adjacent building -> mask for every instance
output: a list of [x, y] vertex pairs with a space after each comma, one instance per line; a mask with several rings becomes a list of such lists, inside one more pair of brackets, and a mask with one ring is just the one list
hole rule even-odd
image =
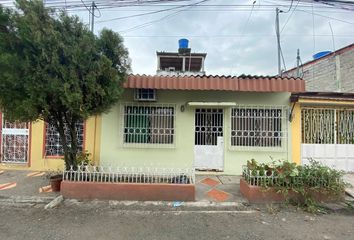
[[295, 77], [302, 77], [306, 82], [306, 91], [313, 92], [335, 92], [354, 93], [354, 44], [352, 44], [333, 52], [327, 51], [314, 54], [314, 60], [305, 63], [296, 68], [289, 70], [284, 73], [284, 76]]

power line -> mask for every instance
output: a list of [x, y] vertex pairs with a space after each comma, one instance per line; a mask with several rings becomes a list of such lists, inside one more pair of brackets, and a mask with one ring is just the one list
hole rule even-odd
[[300, 1], [301, 0], [298, 0], [297, 3], [293, 9], [293, 10], [290, 15], [289, 15], [282, 28], [280, 32], [281, 33], [282, 33], [286, 26], [289, 21], [293, 15]]

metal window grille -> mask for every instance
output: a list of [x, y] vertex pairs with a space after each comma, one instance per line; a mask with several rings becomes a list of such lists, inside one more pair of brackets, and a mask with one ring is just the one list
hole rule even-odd
[[144, 101], [155, 101], [156, 99], [156, 93], [155, 89], [136, 89], [135, 92], [135, 100]]
[[[54, 125], [48, 123], [46, 126], [45, 148], [45, 155], [48, 156], [63, 156], [64, 154], [63, 147], [60, 140], [59, 133]], [[81, 152], [84, 150], [84, 121], [79, 121], [81, 122], [76, 123], [77, 134], [78, 144], [78, 151]], [[68, 132], [68, 128], [66, 126], [64, 129], [66, 136], [66, 138], [69, 144], [71, 143], [71, 138]]]
[[256, 147], [261, 150], [281, 151], [286, 149], [287, 141], [287, 106], [239, 106], [231, 109], [231, 147], [244, 150], [252, 150]]
[[175, 106], [170, 104], [136, 104], [131, 103], [122, 105], [121, 109], [123, 118], [123, 146], [136, 147], [174, 147], [175, 141]]
[[223, 136], [223, 109], [208, 108], [195, 109], [195, 145], [217, 145], [217, 137]]
[[28, 156], [29, 134], [29, 123], [20, 122], [16, 121], [14, 122], [10, 122], [3, 118], [2, 133], [2, 151], [1, 162], [8, 163], [28, 163]]
[[63, 180], [68, 181], [102, 182], [119, 183], [147, 183], [151, 184], [156, 183], [181, 184], [195, 184], [195, 173], [194, 168], [174, 168], [152, 167], [154, 166], [146, 167], [101, 167], [91, 166], [79, 166], [74, 170], [73, 166], [68, 170], [63, 170]]
[[301, 112], [302, 134], [302, 143], [311, 144], [354, 144], [354, 110], [352, 109], [319, 108], [302, 108]]

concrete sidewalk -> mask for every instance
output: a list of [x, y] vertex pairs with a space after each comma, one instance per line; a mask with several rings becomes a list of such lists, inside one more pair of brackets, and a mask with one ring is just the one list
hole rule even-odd
[[28, 197], [55, 197], [59, 195], [59, 193], [52, 192], [49, 184], [49, 180], [46, 176], [45, 172], [22, 171], [14, 170], [0, 170], [0, 196], [5, 197], [19, 197], [23, 196]]

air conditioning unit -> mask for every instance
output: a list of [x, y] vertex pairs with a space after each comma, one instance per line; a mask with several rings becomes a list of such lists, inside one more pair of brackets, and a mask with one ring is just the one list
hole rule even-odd
[[134, 99], [137, 101], [156, 101], [156, 90], [154, 89], [135, 89], [135, 95]]

